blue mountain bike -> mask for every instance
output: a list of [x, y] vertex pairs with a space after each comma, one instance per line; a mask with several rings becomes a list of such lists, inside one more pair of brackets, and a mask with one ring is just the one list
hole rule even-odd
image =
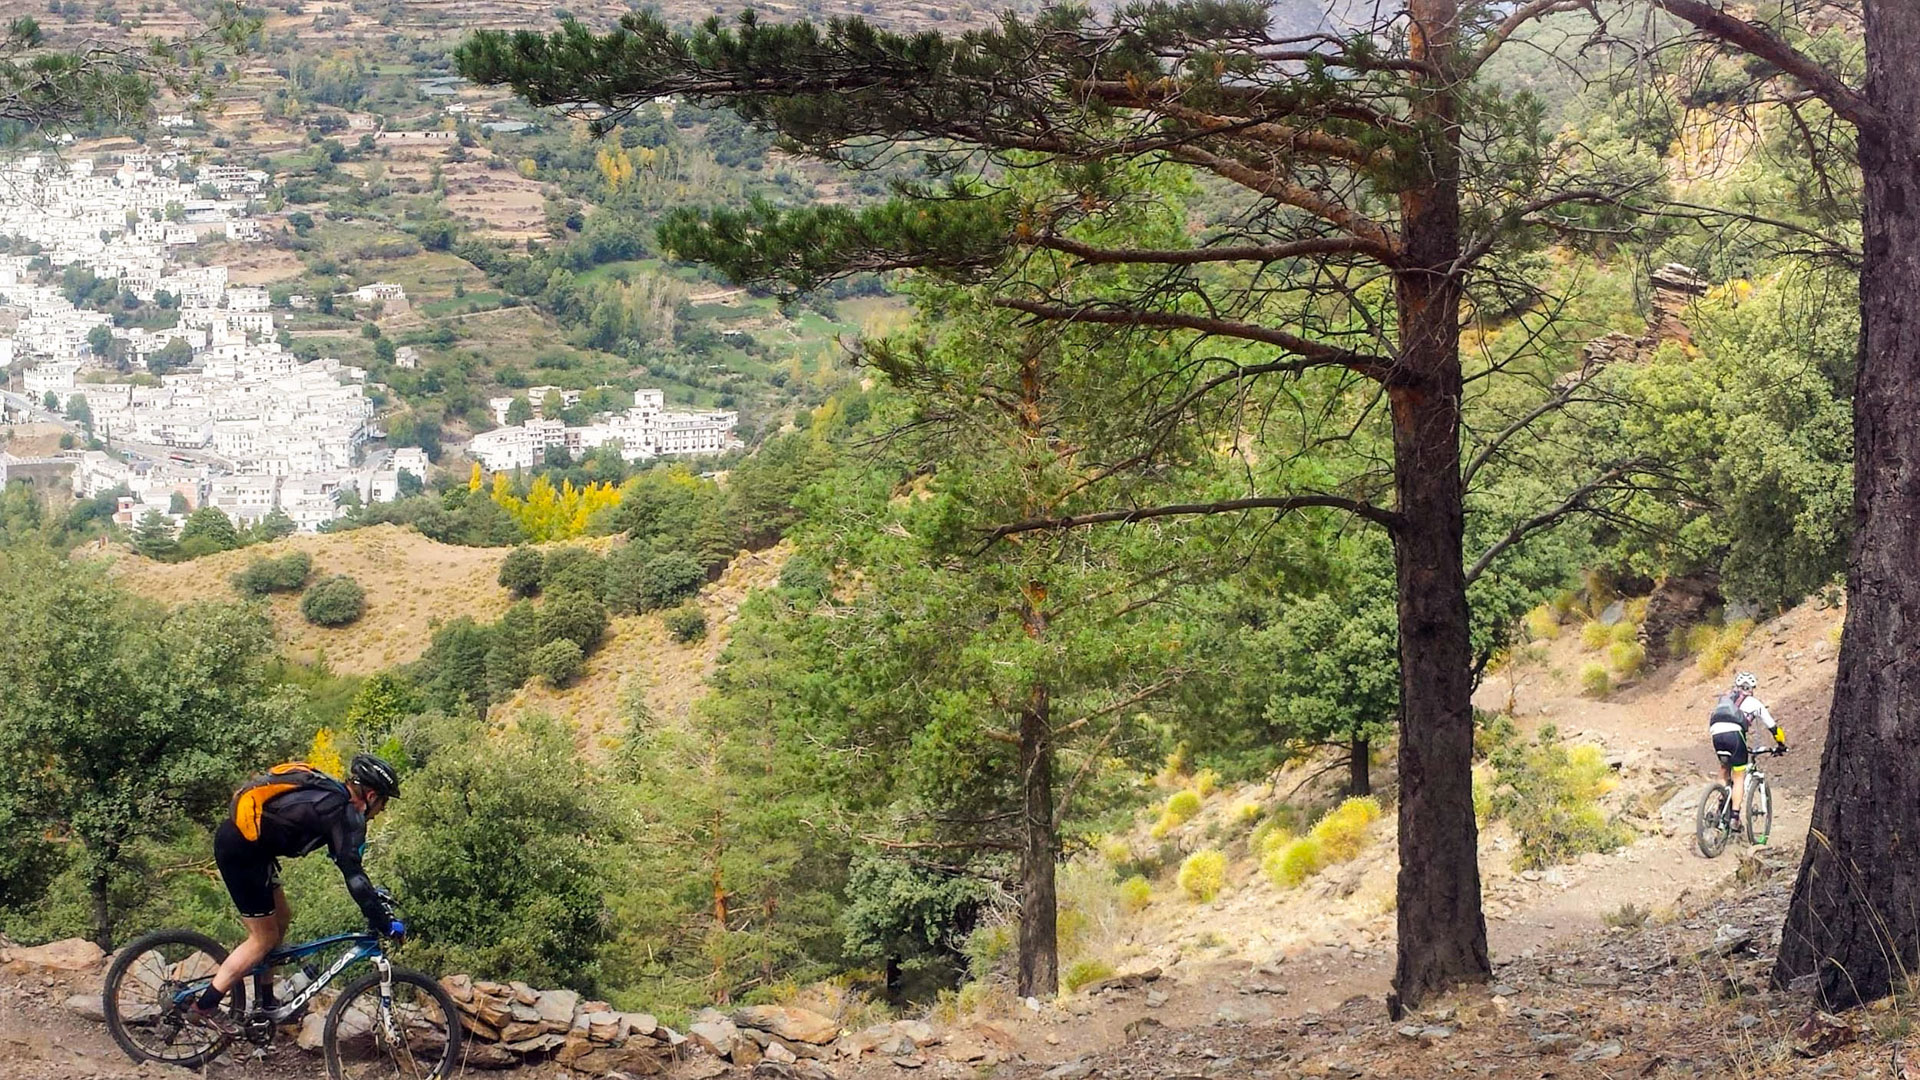
[[[226, 1001], [243, 1038], [263, 1048], [272, 1044], [279, 1025], [303, 1020], [310, 1004], [351, 967], [369, 961], [375, 969], [348, 983], [328, 1005], [320, 1040], [331, 1080], [371, 1080], [390, 1077], [433, 1080], [451, 1075], [459, 1060], [463, 1032], [454, 1002], [437, 981], [423, 973], [392, 965], [377, 935], [362, 933], [337, 935], [277, 949], [229, 991]], [[228, 953], [222, 945], [201, 933], [169, 929], [144, 936], [121, 950], [107, 972], [103, 1005], [108, 1029], [119, 1046], [134, 1059], [197, 1069], [226, 1051], [232, 1039], [188, 1018], [185, 1010], [208, 985]], [[276, 982], [293, 995], [265, 1010], [247, 1011], [245, 990], [252, 978], [270, 971], [298, 970]]]

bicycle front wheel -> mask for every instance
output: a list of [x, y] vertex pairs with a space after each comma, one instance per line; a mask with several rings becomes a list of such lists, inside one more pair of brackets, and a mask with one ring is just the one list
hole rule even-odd
[[1748, 788], [1745, 815], [1745, 828], [1748, 841], [1756, 845], [1766, 845], [1770, 834], [1771, 822], [1771, 796], [1769, 787], [1764, 779], [1758, 779]]
[[1696, 829], [1696, 846], [1701, 855], [1708, 858], [1715, 858], [1724, 851], [1730, 836], [1730, 824], [1728, 818], [1733, 794], [1728, 786], [1717, 784], [1709, 787], [1703, 795], [1697, 812]]
[[[205, 935], [185, 930], [161, 931], [141, 937], [120, 950], [107, 973], [102, 1002], [108, 1030], [115, 1042], [135, 1061], [154, 1061], [186, 1068], [199, 1068], [223, 1052], [231, 1040], [210, 1028], [186, 1020], [183, 1007], [206, 988], [228, 954], [223, 946]], [[236, 1025], [245, 1014], [245, 989], [237, 983], [228, 994], [227, 1006]]]
[[326, 1063], [330, 1080], [436, 1080], [451, 1075], [459, 1059], [462, 1031], [452, 998], [434, 979], [417, 971], [395, 968], [391, 976], [392, 998], [390, 1011], [381, 1007], [382, 977], [376, 972], [360, 978], [346, 988], [328, 1012], [323, 1037]]

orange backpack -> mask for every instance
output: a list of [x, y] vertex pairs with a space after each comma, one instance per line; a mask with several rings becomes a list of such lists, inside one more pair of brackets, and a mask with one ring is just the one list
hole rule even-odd
[[233, 820], [244, 838], [250, 841], [259, 841], [262, 818], [267, 812], [267, 803], [280, 795], [303, 788], [317, 788], [346, 793], [346, 788], [342, 782], [308, 763], [295, 761], [274, 766], [266, 773], [250, 779], [236, 792], [233, 802]]

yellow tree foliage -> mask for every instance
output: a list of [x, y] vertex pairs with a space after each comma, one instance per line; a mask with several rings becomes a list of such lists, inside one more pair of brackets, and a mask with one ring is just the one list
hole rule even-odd
[[476, 461], [472, 464], [468, 484], [470, 492], [477, 492], [482, 486], [484, 479], [484, 473], [480, 464]]
[[328, 728], [321, 728], [316, 732], [305, 759], [307, 763], [335, 777], [343, 776], [345, 767], [341, 752], [337, 747], [334, 733]]
[[635, 172], [634, 162], [625, 150], [616, 146], [602, 146], [596, 155], [595, 161], [598, 168], [610, 189], [617, 192], [632, 180]]
[[557, 490], [545, 475], [535, 477], [524, 499], [515, 494], [505, 473], [495, 473], [493, 479], [490, 498], [510, 514], [532, 542], [569, 539], [585, 534], [595, 512], [618, 505], [621, 491], [609, 482], [576, 487], [568, 480]]

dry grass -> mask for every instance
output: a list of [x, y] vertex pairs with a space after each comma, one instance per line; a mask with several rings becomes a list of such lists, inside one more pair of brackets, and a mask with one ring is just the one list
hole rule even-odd
[[628, 686], [638, 686], [656, 723], [682, 723], [706, 689], [706, 680], [725, 646], [740, 605], [750, 591], [775, 584], [791, 548], [783, 543], [770, 550], [738, 556], [717, 582], [704, 588], [695, 602], [707, 617], [709, 629], [704, 639], [684, 644], [674, 642], [664, 627], [664, 611], [612, 620], [607, 643], [586, 660], [585, 675], [560, 691], [531, 682], [512, 698], [494, 707], [491, 717], [502, 721], [537, 712], [567, 718], [578, 728], [577, 743], [592, 756], [611, 748], [623, 732], [619, 705]]
[[280, 641], [289, 657], [306, 663], [322, 660], [336, 673], [364, 675], [417, 659], [428, 646], [435, 626], [463, 615], [490, 622], [508, 607], [508, 594], [496, 584], [498, 567], [507, 550], [442, 545], [408, 529], [384, 525], [335, 534], [305, 535], [176, 564], [157, 563], [128, 554], [118, 558], [113, 573], [128, 589], [173, 607], [206, 598], [238, 599], [227, 579], [255, 558], [274, 557], [297, 549], [312, 555], [316, 577], [347, 574], [359, 581], [369, 595], [366, 616], [348, 628], [328, 629], [309, 625], [299, 614], [297, 594], [269, 600]]

